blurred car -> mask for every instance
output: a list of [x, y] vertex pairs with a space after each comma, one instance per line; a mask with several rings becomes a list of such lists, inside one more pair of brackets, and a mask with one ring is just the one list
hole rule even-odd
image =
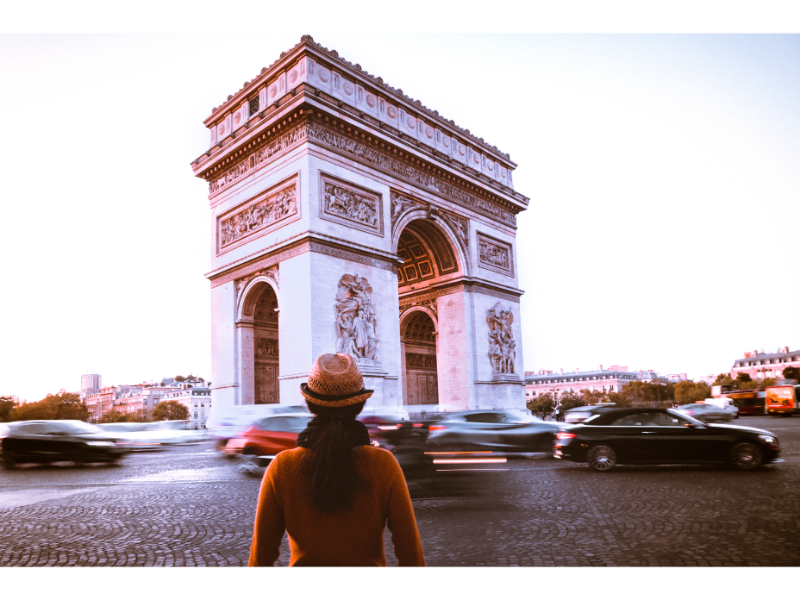
[[305, 405], [256, 404], [258, 405], [214, 406], [206, 423], [208, 434], [215, 440], [217, 449], [224, 451], [229, 440], [240, 436], [256, 421], [267, 416], [285, 413], [310, 413]]
[[157, 421], [146, 423], [117, 423], [101, 424], [97, 426], [117, 437], [121, 443], [133, 450], [145, 450], [162, 449], [166, 446], [173, 445], [198, 443], [207, 439], [206, 431], [186, 429], [186, 421]]
[[358, 415], [357, 420], [361, 421], [367, 428], [371, 439], [379, 440], [391, 445], [401, 443], [405, 439], [417, 434], [421, 434], [423, 426], [422, 420], [414, 421], [407, 419], [395, 412], [390, 413], [371, 413]]
[[733, 410], [727, 409], [726, 407], [715, 404], [701, 403], [693, 403], [695, 404], [683, 405], [673, 410], [678, 412], [704, 422], [730, 422], [735, 418], [736, 414]]
[[563, 422], [567, 424], [574, 424], [579, 423], [587, 419], [593, 415], [616, 407], [612, 404], [599, 404], [597, 405], [576, 407], [568, 410], [563, 413]]
[[8, 430], [0, 440], [2, 464], [7, 469], [14, 469], [18, 464], [31, 463], [47, 464], [55, 462], [70, 461], [80, 464], [101, 462], [106, 463], [114, 463], [127, 453], [127, 449], [117, 444], [116, 437], [93, 425], [76, 420], [38, 420], [9, 423]]
[[305, 429], [313, 415], [306, 413], [285, 413], [259, 419], [240, 436], [231, 439], [227, 442], [224, 452], [229, 455], [243, 455], [256, 456], [265, 464], [272, 460], [279, 452], [296, 447], [298, 434]]
[[728, 412], [732, 413], [734, 419], [739, 418], [740, 411], [738, 407], [736, 406], [732, 397], [722, 397], [720, 398], [708, 398], [703, 402], [706, 404], [717, 406]]
[[510, 409], [494, 409], [446, 413], [437, 423], [428, 425], [430, 432], [426, 441], [432, 448], [428, 451], [455, 452], [483, 451], [498, 452], [538, 452], [551, 450], [555, 434], [560, 428], [557, 423], [545, 422], [531, 415], [529, 411]]
[[779, 461], [780, 448], [777, 436], [767, 430], [731, 425], [718, 425], [706, 424], [676, 410], [653, 408], [618, 408], [597, 414], [580, 424], [564, 427], [557, 433], [554, 448], [554, 457], [587, 463], [596, 471], [609, 471], [619, 464], [653, 463], [658, 464], [689, 463], [726, 463], [739, 470], [755, 470], [765, 463]]

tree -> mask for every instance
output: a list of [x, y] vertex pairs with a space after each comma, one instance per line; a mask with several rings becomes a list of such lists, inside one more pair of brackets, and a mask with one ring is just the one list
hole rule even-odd
[[183, 382], [187, 379], [186, 378], [180, 375], [177, 375], [174, 379], [175, 382]]
[[547, 415], [553, 413], [556, 403], [556, 396], [550, 392], [546, 392], [535, 397], [526, 403], [527, 408], [531, 411], [533, 415], [540, 415], [543, 420], [545, 419]]
[[48, 394], [42, 401], [24, 403], [20, 404], [10, 411], [10, 420], [79, 420], [88, 421], [89, 415], [88, 409], [78, 394], [69, 393], [62, 389], [58, 394]]
[[719, 374], [718, 374], [714, 382], [713, 381], [713, 385], [723, 385], [725, 380], [727, 379], [731, 379], [729, 374], [727, 373], [721, 373]]
[[581, 406], [586, 406], [587, 404], [583, 397], [573, 390], [569, 389], [561, 395], [561, 403], [562, 411], [564, 411]]
[[126, 422], [129, 420], [128, 415], [120, 412], [115, 409], [103, 414], [98, 421], [98, 423], [107, 423]]
[[20, 405], [20, 404], [11, 397], [5, 396], [0, 398], [0, 422], [6, 422], [11, 421], [11, 412]]
[[691, 404], [711, 397], [711, 388], [705, 382], [681, 381], [675, 386], [675, 398], [678, 403], [683, 404]]
[[740, 382], [751, 382], [753, 381], [750, 375], [746, 373], [742, 372], [741, 372], [737, 374], [736, 381]]
[[152, 417], [153, 421], [170, 420], [187, 420], [189, 417], [189, 411], [185, 406], [174, 400], [168, 400], [170, 401], [161, 402], [156, 406], [152, 413]]
[[785, 379], [791, 379], [800, 382], [800, 368], [791, 366], [784, 369], [782, 373]]

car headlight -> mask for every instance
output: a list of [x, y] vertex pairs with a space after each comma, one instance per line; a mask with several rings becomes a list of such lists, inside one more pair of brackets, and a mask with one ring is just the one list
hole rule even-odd
[[758, 435], [759, 438], [763, 441], [769, 444], [772, 444], [777, 445], [778, 441], [776, 437], [767, 435]]
[[115, 446], [114, 442], [102, 441], [87, 441], [86, 444], [90, 446]]

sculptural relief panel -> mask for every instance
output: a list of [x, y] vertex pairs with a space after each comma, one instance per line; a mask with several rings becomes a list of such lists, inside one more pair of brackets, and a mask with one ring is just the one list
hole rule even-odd
[[265, 233], [284, 225], [289, 221], [299, 217], [299, 205], [298, 182], [297, 176], [293, 176], [290, 180], [285, 181], [258, 195], [243, 208], [239, 208], [218, 218], [218, 254], [244, 243], [245, 239], [257, 233]]
[[278, 358], [279, 354], [278, 347], [278, 339], [261, 338], [257, 338], [256, 353], [256, 358], [261, 359]]
[[340, 278], [335, 305], [335, 317], [337, 338], [336, 345], [336, 352], [349, 354], [358, 360], [364, 360], [370, 362], [377, 362], [377, 353], [379, 342], [377, 335], [376, 309], [372, 301], [372, 288], [367, 279], [358, 275], [345, 274]]
[[479, 263], [481, 267], [504, 274], [510, 277], [514, 276], [513, 258], [512, 247], [506, 243], [478, 232], [477, 237], [478, 243]]
[[377, 192], [339, 180], [328, 174], [320, 171], [320, 218], [339, 223], [383, 237], [384, 236], [382, 195]]
[[436, 354], [431, 354], [406, 353], [406, 364], [407, 368], [436, 369], [437, 365]]
[[516, 343], [513, 337], [512, 325], [514, 318], [511, 308], [505, 310], [498, 301], [493, 307], [488, 310], [486, 320], [489, 330], [489, 350], [488, 354], [492, 369], [494, 374], [515, 374], [514, 365], [516, 358]]

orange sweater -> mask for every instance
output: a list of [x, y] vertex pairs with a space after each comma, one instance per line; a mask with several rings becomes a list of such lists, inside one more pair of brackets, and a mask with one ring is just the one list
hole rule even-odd
[[291, 551], [290, 566], [386, 566], [384, 543], [384, 528], [388, 523], [399, 566], [424, 566], [423, 552], [407, 487], [401, 468], [390, 452], [370, 446], [362, 446], [354, 451], [359, 473], [368, 484], [368, 488], [357, 493], [351, 508], [330, 515], [319, 512], [310, 504], [310, 482], [301, 470], [302, 457], [310, 450], [300, 447], [282, 452], [271, 462], [262, 482], [256, 516], [249, 566], [273, 566], [279, 555], [279, 548], [284, 532], [288, 532]]

